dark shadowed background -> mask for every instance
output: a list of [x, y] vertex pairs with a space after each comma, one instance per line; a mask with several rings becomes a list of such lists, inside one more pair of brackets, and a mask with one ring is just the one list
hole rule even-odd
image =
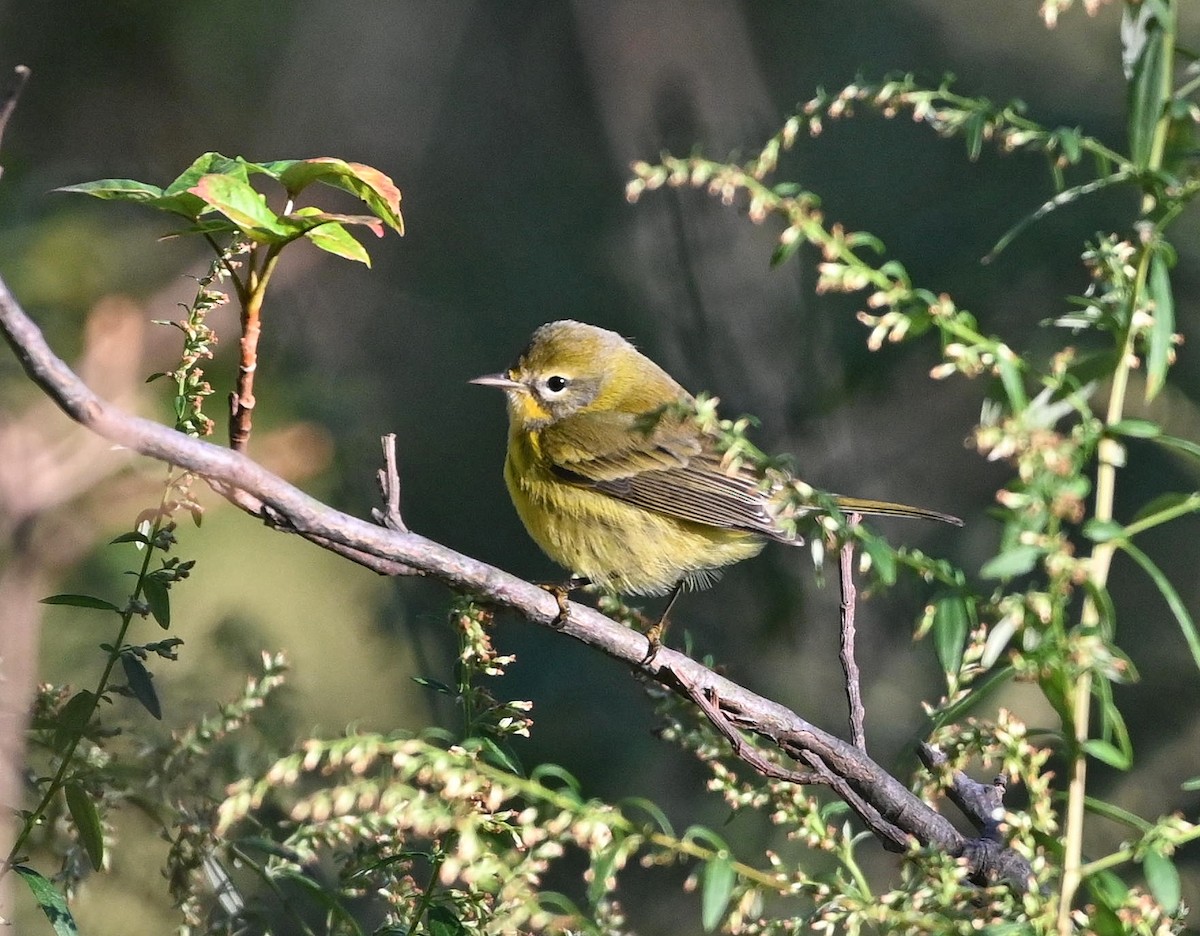
[[[319, 497], [363, 515], [373, 505], [381, 433], [398, 433], [406, 519], [415, 530], [530, 579], [560, 575], [526, 538], [502, 488], [503, 401], [466, 380], [507, 365], [537, 324], [569, 316], [621, 331], [692, 389], [719, 394], [726, 414], [755, 413], [763, 448], [794, 453], [801, 475], [821, 488], [936, 507], [965, 517], [963, 531], [897, 520], [880, 525], [894, 538], [978, 568], [999, 534], [986, 512], [1005, 474], [965, 446], [987, 386], [926, 378], [938, 350], [927, 342], [868, 353], [852, 300], [814, 296], [811, 255], [769, 269], [776, 231], [695, 192], [651, 192], [634, 206], [623, 198], [631, 160], [699, 150], [715, 158], [752, 153], [814, 89], [911, 69], [931, 84], [953, 71], [964, 93], [1025, 99], [1035, 120], [1076, 126], [1123, 149], [1123, 88], [1115, 5], [1093, 20], [1076, 11], [1047, 32], [1032, 3], [810, 0], [806, 2], [315, 2], [0, 2], [0, 70], [24, 62], [34, 75], [5, 138], [0, 201], [0, 272], [68, 360], [88, 350], [92, 381], [128, 401], [145, 375], [172, 365], [177, 333], [147, 323], [172, 316], [207, 259], [196, 241], [156, 241], [172, 227], [164, 218], [49, 190], [100, 176], [165, 183], [207, 149], [257, 160], [332, 155], [377, 166], [401, 186], [407, 235], [371, 242], [372, 270], [303, 247], [288, 251], [264, 315], [254, 453]], [[444, 588], [420, 581], [389, 582], [259, 526], [209, 497], [204, 529], [183, 531], [181, 555], [199, 560], [193, 578], [173, 593], [183, 660], [156, 669], [169, 727], [236, 689], [261, 648], [288, 650], [295, 672], [277, 730], [281, 736], [454, 723], [411, 675], [448, 676], [453, 650]], [[1084, 238], [1128, 225], [1134, 195], [1108, 194], [1054, 213], [987, 267], [979, 260], [1010, 226], [1053, 193], [1044, 160], [984, 153], [977, 163], [923, 126], [862, 115], [800, 142], [780, 171], [821, 195], [828, 218], [877, 234], [924, 288], [947, 292], [1020, 350], [1054, 347], [1041, 323], [1087, 286], [1079, 258]], [[791, 848], [760, 818], [727, 818], [690, 757], [654, 739], [652, 704], [626, 671], [560, 637], [502, 617], [496, 640], [519, 658], [501, 693], [534, 700], [535, 734], [520, 752], [527, 765], [553, 760], [580, 777], [588, 795], [655, 797], [680, 827], [697, 821], [723, 828], [738, 849]], [[29, 599], [88, 586], [108, 595], [127, 557], [96, 545], [128, 526], [162, 475], [101, 448], [67, 466], [84, 437], [39, 403], [10, 356], [0, 353], [0, 426], [26, 428], [1, 505], [41, 550], [0, 544], [0, 561], [22, 562], [22, 592], [3, 592], [10, 627], [41, 616]], [[671, 639], [714, 655], [732, 677], [838, 732], [844, 724], [834, 588], [818, 589], [804, 553], [775, 546], [679, 606]], [[1177, 784], [1194, 773], [1200, 684], [1160, 597], [1120, 563], [1114, 581], [1128, 649], [1148, 683], [1122, 689], [1139, 755], [1153, 768], [1128, 790], [1119, 774], [1097, 771], [1097, 783], [1134, 811], [1196, 810]], [[863, 603], [859, 624], [870, 746], [884, 764], [900, 764], [941, 679], [931, 646], [911, 643], [912, 625], [927, 597], [911, 584]], [[159, 932], [173, 923], [156, 871], [163, 847], [130, 819], [112, 871], [84, 888], [78, 916], [89, 934]], [[680, 873], [629, 871], [631, 921], [642, 933], [699, 931], [698, 900], [664, 884]], [[39, 680], [92, 681], [97, 642], [69, 613], [45, 615]], [[1135, 446], [1120, 488], [1127, 509], [1159, 490], [1196, 487], [1185, 466]], [[1196, 605], [1195, 523], [1148, 538], [1147, 547]], [[1197, 360], [1185, 344], [1166, 406], [1169, 432], [1197, 439]], [[1190, 341], [1197, 295], [1195, 220], [1175, 226], [1179, 324]], [[1035, 725], [1058, 726], [1021, 686], [998, 699]], [[34, 498], [28, 467], [49, 450], [56, 480]], [[217, 376], [228, 381], [235, 331], [224, 314]], [[137, 406], [166, 418], [166, 400], [154, 385]], [[895, 861], [879, 852], [874, 871], [892, 874]]]

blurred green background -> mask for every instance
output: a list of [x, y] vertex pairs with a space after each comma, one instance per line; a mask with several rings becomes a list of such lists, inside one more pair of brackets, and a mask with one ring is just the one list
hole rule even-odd
[[[937, 349], [922, 342], [869, 355], [853, 301], [813, 295], [812, 257], [768, 268], [776, 232], [698, 192], [651, 193], [632, 206], [623, 198], [630, 160], [699, 149], [713, 157], [752, 153], [814, 89], [911, 69], [931, 84], [953, 71], [964, 93], [1025, 100], [1035, 120], [1074, 125], [1123, 149], [1123, 88], [1116, 4], [1090, 19], [1077, 10], [1047, 32], [1033, 3], [837, 0], [801, 2], [308, 2], [0, 2], [0, 68], [26, 63], [34, 75], [5, 137], [0, 195], [0, 273], [68, 360], [84, 351], [85, 322], [91, 317], [91, 379], [109, 394], [129, 401], [144, 375], [172, 365], [177, 333], [136, 324], [173, 316], [208, 259], [195, 241], [156, 241], [171, 225], [150, 214], [50, 192], [54, 187], [107, 176], [165, 183], [208, 149], [258, 160], [329, 155], [372, 164], [401, 187], [407, 236], [370, 242], [371, 271], [303, 247], [288, 251], [265, 312], [253, 453], [336, 506], [364, 516], [375, 501], [380, 434], [397, 432], [406, 519], [414, 530], [534, 580], [560, 575], [526, 538], [502, 488], [502, 400], [465, 381], [507, 365], [538, 323], [570, 316], [623, 332], [691, 389], [719, 394], [726, 414], [756, 413], [766, 450], [792, 452], [805, 479], [838, 492], [924, 504], [965, 517], [963, 531], [898, 521], [880, 525], [894, 538], [978, 568], [999, 534], [986, 512], [1005, 475], [965, 446], [987, 385], [926, 379]], [[180, 555], [199, 559], [193, 579], [173, 592], [182, 662], [155, 668], [169, 726], [235, 691], [262, 648], [287, 650], [295, 666], [281, 734], [335, 733], [350, 724], [384, 730], [453, 721], [410, 676], [447, 677], [454, 655], [444, 589], [427, 581], [385, 581], [236, 514], [206, 492], [210, 512], [201, 531], [184, 530]], [[865, 117], [828, 124], [819, 139], [801, 141], [780, 171], [821, 195], [829, 219], [878, 235], [924, 288], [947, 292], [1018, 349], [1051, 353], [1063, 336], [1039, 326], [1087, 286], [1078, 254], [1095, 231], [1126, 230], [1135, 196], [1116, 191], [1055, 212], [987, 267], [979, 262], [1002, 233], [1053, 194], [1043, 160], [984, 152], [979, 161], [910, 120]], [[654, 739], [652, 704], [622, 667], [513, 617], [500, 619], [496, 640], [519, 659], [500, 693], [534, 700], [535, 734], [520, 752], [527, 765], [553, 760], [582, 778], [590, 795], [654, 797], [680, 826], [699, 821], [721, 827], [740, 853], [793, 848], [760, 818], [727, 819], [690, 757]], [[844, 724], [834, 588], [817, 588], [803, 555], [774, 547], [679, 606], [671, 639], [715, 656], [731, 677], [838, 732]], [[1162, 601], [1134, 570], [1119, 562], [1112, 585], [1142, 684], [1119, 689], [1144, 767], [1135, 784], [1101, 768], [1095, 790], [1148, 814], [1197, 808], [1178, 783], [1198, 772], [1200, 683]], [[114, 598], [128, 557], [94, 545], [129, 525], [162, 474], [102, 450], [31, 507], [13, 490], [0, 505], [45, 532], [44, 593], [89, 588]], [[911, 643], [912, 624], [927, 596], [909, 585], [860, 606], [861, 656], [872, 753], [885, 764], [899, 764], [941, 682], [931, 646]], [[160, 844], [130, 828], [111, 875], [85, 887], [78, 917], [88, 933], [160, 932], [172, 919], [156, 875]], [[642, 933], [699, 931], [698, 900], [661, 884], [669, 872], [629, 872], [631, 920]], [[98, 666], [95, 640], [70, 613], [46, 614], [39, 679], [89, 682]], [[85, 445], [60, 415], [41, 408], [10, 355], [0, 354], [0, 426], [31, 425], [56, 452]], [[1119, 489], [1125, 516], [1158, 491], [1196, 487], [1194, 471], [1146, 447], [1134, 447]], [[1196, 607], [1195, 522], [1147, 537], [1147, 547]], [[1197, 439], [1198, 368], [1187, 344], [1163, 404], [1169, 432]], [[1197, 295], [1195, 218], [1176, 224], [1179, 326], [1190, 339]], [[232, 366], [235, 324], [227, 313], [215, 320], [225, 346], [213, 373], [227, 381], [209, 407], [216, 417]], [[1016, 686], [999, 699], [1035, 725], [1057, 726], [1030, 692]], [[141, 396], [141, 409], [168, 418], [157, 384]], [[1200, 896], [1193, 856], [1184, 896]], [[895, 861], [879, 852], [875, 870], [892, 874]]]

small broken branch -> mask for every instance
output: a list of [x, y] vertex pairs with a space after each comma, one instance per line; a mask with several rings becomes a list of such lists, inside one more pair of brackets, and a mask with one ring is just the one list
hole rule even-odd
[[[854, 553], [854, 541], [848, 538], [839, 552], [840, 578], [840, 658], [845, 677], [849, 709], [851, 740], [854, 746], [865, 752], [865, 712], [861, 692], [861, 677], [856, 658], [856, 627], [855, 622], [857, 593], [853, 577]], [[861, 515], [854, 513], [848, 517], [848, 527], [855, 527], [861, 520]]]

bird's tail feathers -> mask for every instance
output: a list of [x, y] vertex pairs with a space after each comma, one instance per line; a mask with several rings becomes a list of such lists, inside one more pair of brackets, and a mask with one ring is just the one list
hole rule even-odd
[[935, 510], [876, 500], [837, 496], [836, 502], [840, 510], [845, 513], [857, 513], [876, 516], [894, 516], [934, 520], [961, 527], [964, 523], [960, 518]]

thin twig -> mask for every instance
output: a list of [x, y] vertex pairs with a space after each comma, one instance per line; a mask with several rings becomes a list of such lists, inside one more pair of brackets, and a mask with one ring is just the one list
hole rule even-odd
[[31, 74], [31, 70], [27, 66], [19, 65], [14, 68], [14, 74], [0, 101], [0, 140], [2, 138], [9, 119], [14, 111], [23, 90]]
[[678, 677], [678, 687], [701, 711], [713, 725], [730, 743], [735, 755], [765, 777], [801, 785], [829, 783], [827, 778], [817, 771], [801, 772], [787, 769], [768, 760], [754, 745], [750, 744], [721, 709], [720, 697], [715, 689], [701, 690], [682, 677]]
[[[865, 713], [861, 692], [861, 679], [855, 653], [856, 631], [855, 621], [857, 593], [853, 578], [854, 554], [854, 539], [847, 539], [840, 551], [840, 589], [841, 593], [840, 612], [840, 658], [845, 677], [849, 709], [851, 741], [859, 750], [866, 751], [865, 730]], [[861, 521], [861, 515], [854, 513], [848, 516], [848, 525], [853, 528]]]
[[381, 495], [385, 504], [383, 512], [374, 507], [371, 512], [373, 520], [397, 532], [409, 532], [401, 514], [400, 505], [400, 481], [398, 472], [396, 452], [396, 437], [394, 433], [387, 433], [381, 440], [384, 452], [385, 466], [376, 472]]

